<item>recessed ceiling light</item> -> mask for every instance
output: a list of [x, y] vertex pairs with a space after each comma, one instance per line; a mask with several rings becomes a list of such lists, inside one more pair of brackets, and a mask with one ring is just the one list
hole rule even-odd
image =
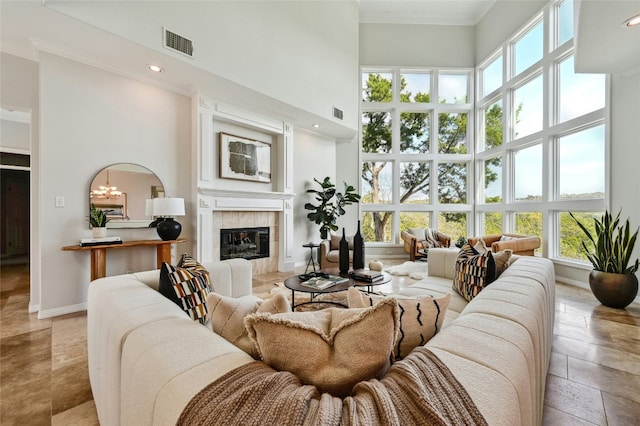
[[318, 124], [313, 124], [314, 129], [315, 128], [319, 128], [321, 126]]
[[640, 25], [640, 14], [639, 14], [630, 18], [623, 23], [623, 26], [630, 27], [636, 26]]
[[153, 72], [160, 73], [164, 71], [163, 68], [157, 65], [150, 64], [149, 66], [148, 64], [148, 69]]

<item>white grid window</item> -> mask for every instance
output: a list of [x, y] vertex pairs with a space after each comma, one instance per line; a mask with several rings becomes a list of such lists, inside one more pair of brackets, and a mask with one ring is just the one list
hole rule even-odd
[[362, 227], [367, 243], [398, 244], [400, 232], [408, 228], [430, 226], [450, 235], [453, 239], [469, 235], [469, 218], [473, 211], [473, 189], [472, 180], [474, 128], [473, 99], [473, 69], [406, 69], [390, 67], [362, 70], [361, 129], [360, 135], [361, 207]]
[[[517, 232], [542, 237], [543, 245], [537, 253], [561, 261], [584, 262], [584, 257], [580, 252], [577, 228], [567, 212], [572, 211], [581, 218], [589, 218], [605, 209], [608, 203], [606, 165], [608, 149], [608, 81], [605, 75], [579, 74], [574, 71], [573, 42], [572, 0], [556, 0], [549, 3], [525, 25], [477, 68], [476, 77], [479, 83], [477, 104], [476, 179], [478, 183], [476, 213], [477, 229], [481, 231]], [[502, 133], [487, 131], [491, 121], [502, 124]], [[498, 88], [494, 83], [499, 79], [500, 71], [506, 75]], [[502, 70], [496, 69], [496, 64], [504, 62]], [[500, 175], [499, 179], [492, 180], [487, 176]]]

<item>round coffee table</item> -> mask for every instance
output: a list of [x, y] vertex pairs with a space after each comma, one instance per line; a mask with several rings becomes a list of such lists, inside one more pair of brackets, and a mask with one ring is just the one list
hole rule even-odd
[[[349, 307], [342, 303], [334, 301], [315, 300], [316, 297], [322, 294], [334, 293], [346, 290], [355, 285], [356, 281], [348, 277], [346, 282], [333, 285], [333, 286], [323, 289], [316, 289], [309, 287], [303, 285], [303, 281], [296, 275], [286, 279], [284, 282], [285, 287], [291, 290], [291, 304], [292, 310], [299, 306], [314, 303], [324, 303], [331, 304], [343, 307]], [[310, 301], [296, 304], [295, 301], [295, 293], [297, 292], [310, 293]], [[330, 273], [333, 275], [340, 275], [338, 274]]]
[[376, 286], [388, 283], [392, 281], [392, 277], [389, 273], [385, 272], [381, 272], [383, 276], [383, 278], [374, 282], [363, 281], [359, 280], [353, 279], [355, 287], [367, 287], [367, 293], [373, 293], [373, 287]]

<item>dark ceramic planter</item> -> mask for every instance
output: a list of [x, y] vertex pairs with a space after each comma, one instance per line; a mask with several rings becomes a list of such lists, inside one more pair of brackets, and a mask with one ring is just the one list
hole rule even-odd
[[589, 281], [592, 292], [597, 299], [604, 305], [609, 307], [622, 309], [629, 305], [633, 301], [637, 294], [638, 290], [638, 280], [635, 274], [626, 274], [610, 273], [592, 270], [589, 276]]

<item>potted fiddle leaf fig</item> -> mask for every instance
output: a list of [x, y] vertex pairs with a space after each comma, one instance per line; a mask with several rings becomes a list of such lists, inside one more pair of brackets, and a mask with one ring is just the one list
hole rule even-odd
[[323, 181], [314, 178], [315, 182], [320, 185], [321, 189], [309, 189], [305, 192], [315, 194], [316, 204], [310, 202], [305, 204], [305, 209], [310, 211], [307, 215], [308, 219], [316, 224], [320, 225], [320, 229], [321, 239], [327, 239], [329, 231], [337, 231], [338, 227], [336, 223], [338, 217], [346, 213], [344, 207], [351, 204], [359, 202], [361, 196], [355, 192], [355, 188], [345, 182], [344, 185], [344, 192], [337, 192], [336, 186], [332, 183], [329, 177], [325, 177]]
[[620, 221], [620, 211], [615, 218], [607, 211], [599, 218], [594, 218], [594, 227], [592, 231], [583, 224], [569, 211], [570, 215], [580, 228], [587, 238], [582, 241], [582, 247], [594, 268], [589, 275], [589, 284], [594, 295], [603, 305], [614, 308], [624, 308], [630, 304], [636, 296], [638, 291], [638, 280], [635, 274], [639, 267], [640, 263], [637, 258], [631, 263], [631, 258], [638, 234], [638, 228], [632, 235], [628, 217], [623, 226], [619, 225]]

